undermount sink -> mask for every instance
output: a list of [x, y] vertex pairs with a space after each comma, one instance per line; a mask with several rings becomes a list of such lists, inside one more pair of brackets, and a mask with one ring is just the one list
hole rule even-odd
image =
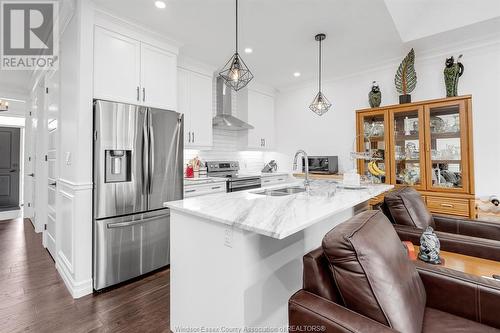
[[283, 196], [295, 194], [305, 192], [306, 190], [305, 188], [301, 187], [287, 187], [285, 188], [273, 189], [254, 192], [251, 193], [262, 195], [273, 196]]

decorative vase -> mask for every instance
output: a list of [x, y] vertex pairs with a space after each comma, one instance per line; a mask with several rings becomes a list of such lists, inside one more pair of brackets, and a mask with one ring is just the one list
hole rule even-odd
[[381, 92], [379, 86], [375, 80], [374, 82], [373, 80], [371, 89], [368, 95], [369, 99], [369, 103], [371, 108], [379, 107], [381, 103], [381, 97], [382, 99]]
[[409, 94], [403, 94], [405, 95], [400, 95], [399, 98], [399, 103], [402, 104], [411, 103], [411, 95]]
[[459, 77], [463, 76], [464, 67], [460, 60], [462, 58], [462, 54], [458, 58], [456, 64], [454, 61], [454, 57], [447, 58], [445, 63], [445, 67], [443, 72], [444, 74], [444, 78], [446, 89], [446, 97], [453, 97], [458, 95], [458, 85]]
[[439, 256], [440, 250], [440, 244], [439, 240], [432, 227], [428, 226], [420, 238], [420, 250], [418, 256], [420, 260], [433, 264], [441, 264], [441, 260]]

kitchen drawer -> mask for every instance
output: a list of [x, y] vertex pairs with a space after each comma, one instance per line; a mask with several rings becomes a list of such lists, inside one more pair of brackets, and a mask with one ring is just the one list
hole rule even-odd
[[426, 196], [426, 202], [429, 209], [432, 213], [463, 216], [468, 217], [470, 213], [469, 199], [462, 199], [456, 198], [442, 197]]
[[276, 176], [266, 176], [262, 177], [261, 183], [263, 188], [264, 187], [274, 185], [287, 182], [288, 178], [288, 175], [278, 175]]
[[226, 184], [225, 182], [222, 182], [218, 183], [214, 183], [199, 185], [195, 185], [185, 186], [184, 189], [184, 198], [194, 197], [197, 196], [217, 193], [221, 193], [226, 192]]

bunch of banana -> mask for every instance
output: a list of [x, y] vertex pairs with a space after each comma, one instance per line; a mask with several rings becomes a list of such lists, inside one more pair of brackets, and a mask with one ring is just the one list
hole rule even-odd
[[379, 168], [376, 161], [372, 161], [368, 163], [368, 171], [373, 175], [378, 177], [379, 176], [384, 176], [385, 174], [385, 172]]

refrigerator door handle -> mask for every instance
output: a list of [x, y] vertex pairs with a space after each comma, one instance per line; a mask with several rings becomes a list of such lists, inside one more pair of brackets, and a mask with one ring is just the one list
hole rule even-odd
[[170, 216], [170, 214], [166, 214], [161, 216], [156, 216], [144, 219], [131, 221], [123, 222], [111, 223], [109, 223], [105, 226], [109, 229], [127, 227], [150, 222], [158, 220], [160, 218], [167, 217], [165, 216]]
[[147, 193], [147, 186], [149, 179], [146, 173], [148, 169], [147, 160], [148, 162], [148, 152], [149, 148], [148, 141], [148, 130], [147, 121], [148, 115], [148, 111], [146, 108], [146, 114], [143, 126], [142, 147], [142, 168], [141, 172], [142, 188], [142, 193], [145, 194]]
[[148, 193], [151, 194], [152, 192], [153, 181], [154, 169], [155, 158], [154, 153], [155, 149], [154, 136], [154, 132], [152, 124], [152, 117], [151, 112], [148, 112], [149, 123], [148, 125], [149, 129], [148, 134], [149, 132], [148, 141], [149, 154], [148, 167]]

